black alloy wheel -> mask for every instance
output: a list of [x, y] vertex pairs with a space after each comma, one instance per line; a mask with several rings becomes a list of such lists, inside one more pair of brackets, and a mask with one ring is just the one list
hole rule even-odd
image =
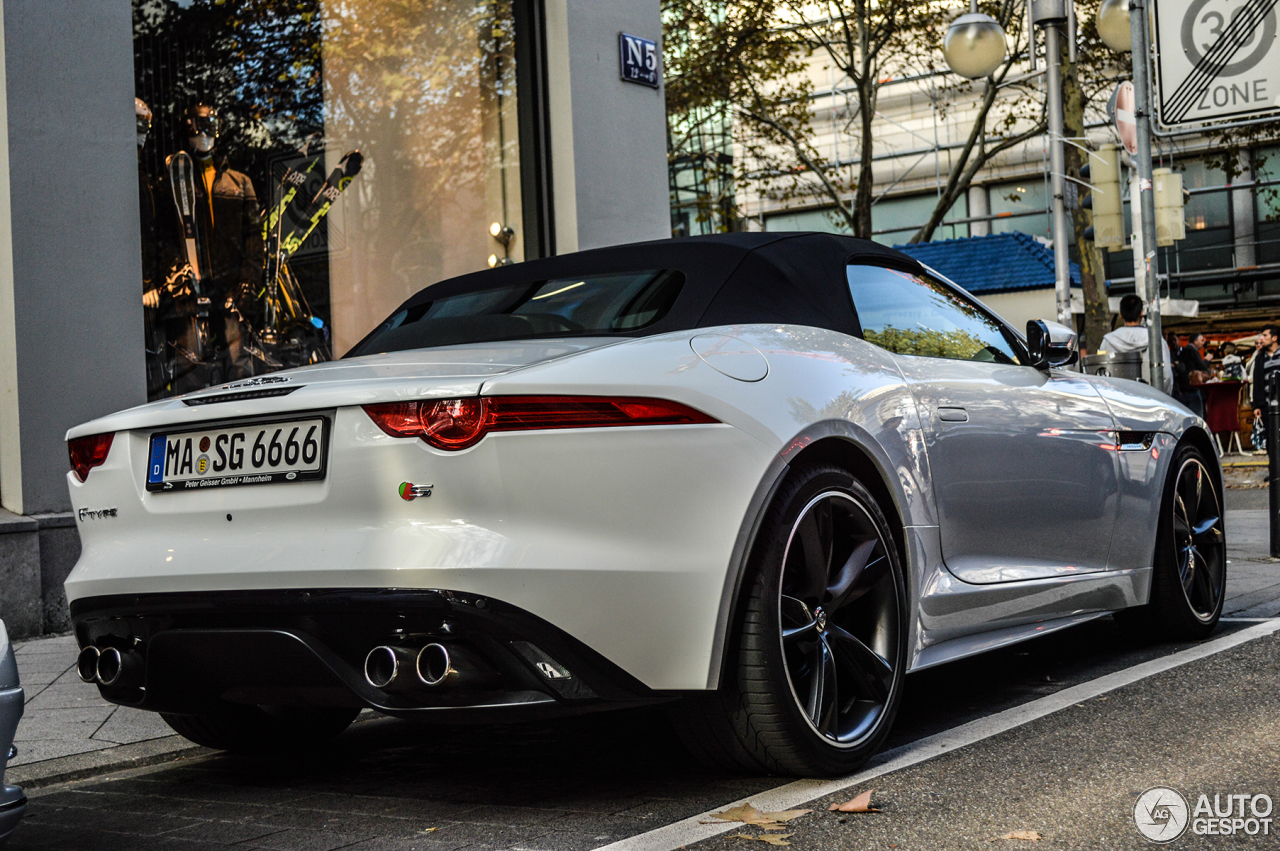
[[1180, 586], [1191, 615], [1203, 625], [1215, 622], [1221, 610], [1225, 588], [1226, 547], [1222, 511], [1212, 477], [1200, 457], [1186, 457], [1178, 468], [1172, 508], [1173, 557]]
[[1203, 454], [1192, 445], [1184, 444], [1175, 453], [1164, 490], [1154, 556], [1150, 600], [1146, 605], [1117, 612], [1116, 619], [1129, 635], [1138, 640], [1202, 640], [1213, 632], [1221, 615], [1225, 596], [1227, 559], [1222, 495], [1218, 482]]
[[898, 600], [893, 592], [888, 543], [882, 538], [871, 515], [845, 491], [829, 489], [810, 500], [792, 528], [784, 558], [779, 599], [779, 636], [793, 698], [815, 732], [837, 746], [856, 744], [867, 736], [886, 712], [895, 677], [896, 648], [901, 643]]
[[901, 695], [907, 663], [907, 593], [900, 553], [885, 515], [871, 491], [847, 471], [825, 463], [794, 467], [763, 518], [749, 564], [718, 691], [693, 694], [671, 709], [672, 719], [687, 747], [702, 760], [723, 768], [804, 776], [838, 775], [852, 772], [876, 752], [889, 732]]

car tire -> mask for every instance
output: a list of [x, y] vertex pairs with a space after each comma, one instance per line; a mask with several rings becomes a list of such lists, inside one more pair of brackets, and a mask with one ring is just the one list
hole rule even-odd
[[1131, 637], [1141, 641], [1185, 641], [1206, 639], [1216, 627], [1224, 605], [1227, 563], [1222, 494], [1202, 452], [1191, 444], [1185, 444], [1176, 451], [1164, 489], [1154, 557], [1150, 598], [1148, 604], [1118, 612], [1115, 619]]
[[677, 729], [696, 757], [722, 768], [802, 776], [844, 775], [856, 769], [878, 750], [890, 730], [901, 695], [906, 667], [907, 602], [904, 570], [890, 525], [872, 493], [848, 471], [826, 464], [795, 468], [767, 511], [746, 573], [726, 669], [718, 691], [689, 697], [674, 710]]
[[279, 752], [311, 747], [333, 740], [350, 725], [361, 710], [353, 708], [330, 708], [308, 709], [289, 707], [266, 708], [248, 705], [229, 704], [215, 712], [199, 715], [180, 715], [161, 713], [163, 720], [178, 733], [194, 743], [215, 749], [242, 752]]

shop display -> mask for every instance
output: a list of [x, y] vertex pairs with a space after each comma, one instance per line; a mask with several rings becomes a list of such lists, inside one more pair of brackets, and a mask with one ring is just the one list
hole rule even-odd
[[267, 216], [261, 215], [252, 179], [229, 165], [228, 157], [219, 155], [220, 120], [215, 107], [201, 103], [185, 109], [182, 123], [187, 147], [165, 158], [165, 175], [175, 228], [168, 243], [158, 228], [148, 234], [165, 270], [163, 286], [147, 286], [143, 301], [151, 320], [148, 329], [148, 395], [154, 399], [267, 372], [327, 360], [330, 356], [326, 323], [312, 313], [301, 285], [286, 261], [308, 238], [359, 169], [363, 157], [356, 151], [345, 156], [329, 178], [322, 178], [317, 167], [324, 153], [313, 156], [304, 172], [288, 171], [279, 196]]
[[409, 4], [380, 0], [299, 0], [287, 4], [257, 0], [132, 0], [135, 92], [151, 119], [140, 117], [138, 157], [148, 397], [153, 400], [342, 355], [403, 299], [435, 281], [484, 267], [496, 244], [489, 228], [495, 220], [511, 227], [501, 249], [502, 259], [520, 263], [541, 231], [525, 220], [517, 79], [517, 3], [499, 0], [479, 6], [454, 0], [426, 0]]

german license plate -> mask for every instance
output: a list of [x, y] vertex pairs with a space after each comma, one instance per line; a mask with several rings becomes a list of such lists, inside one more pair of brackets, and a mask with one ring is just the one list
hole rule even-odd
[[328, 421], [323, 416], [293, 420], [234, 425], [151, 435], [146, 488], [152, 492], [188, 491], [231, 486], [297, 482], [324, 478], [326, 465]]

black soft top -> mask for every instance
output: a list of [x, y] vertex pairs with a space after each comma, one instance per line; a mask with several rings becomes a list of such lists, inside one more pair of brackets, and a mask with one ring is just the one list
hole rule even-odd
[[861, 336], [852, 307], [845, 267], [850, 263], [867, 263], [920, 272], [920, 263], [903, 253], [867, 240], [831, 234], [771, 232], [723, 234], [669, 239], [599, 248], [489, 269], [442, 281], [421, 290], [397, 308], [396, 312], [444, 297], [504, 286], [604, 273], [668, 269], [683, 271], [687, 282], [665, 317], [637, 331], [617, 332], [619, 336], [649, 336], [675, 331], [730, 324], [790, 324], [810, 326]]

